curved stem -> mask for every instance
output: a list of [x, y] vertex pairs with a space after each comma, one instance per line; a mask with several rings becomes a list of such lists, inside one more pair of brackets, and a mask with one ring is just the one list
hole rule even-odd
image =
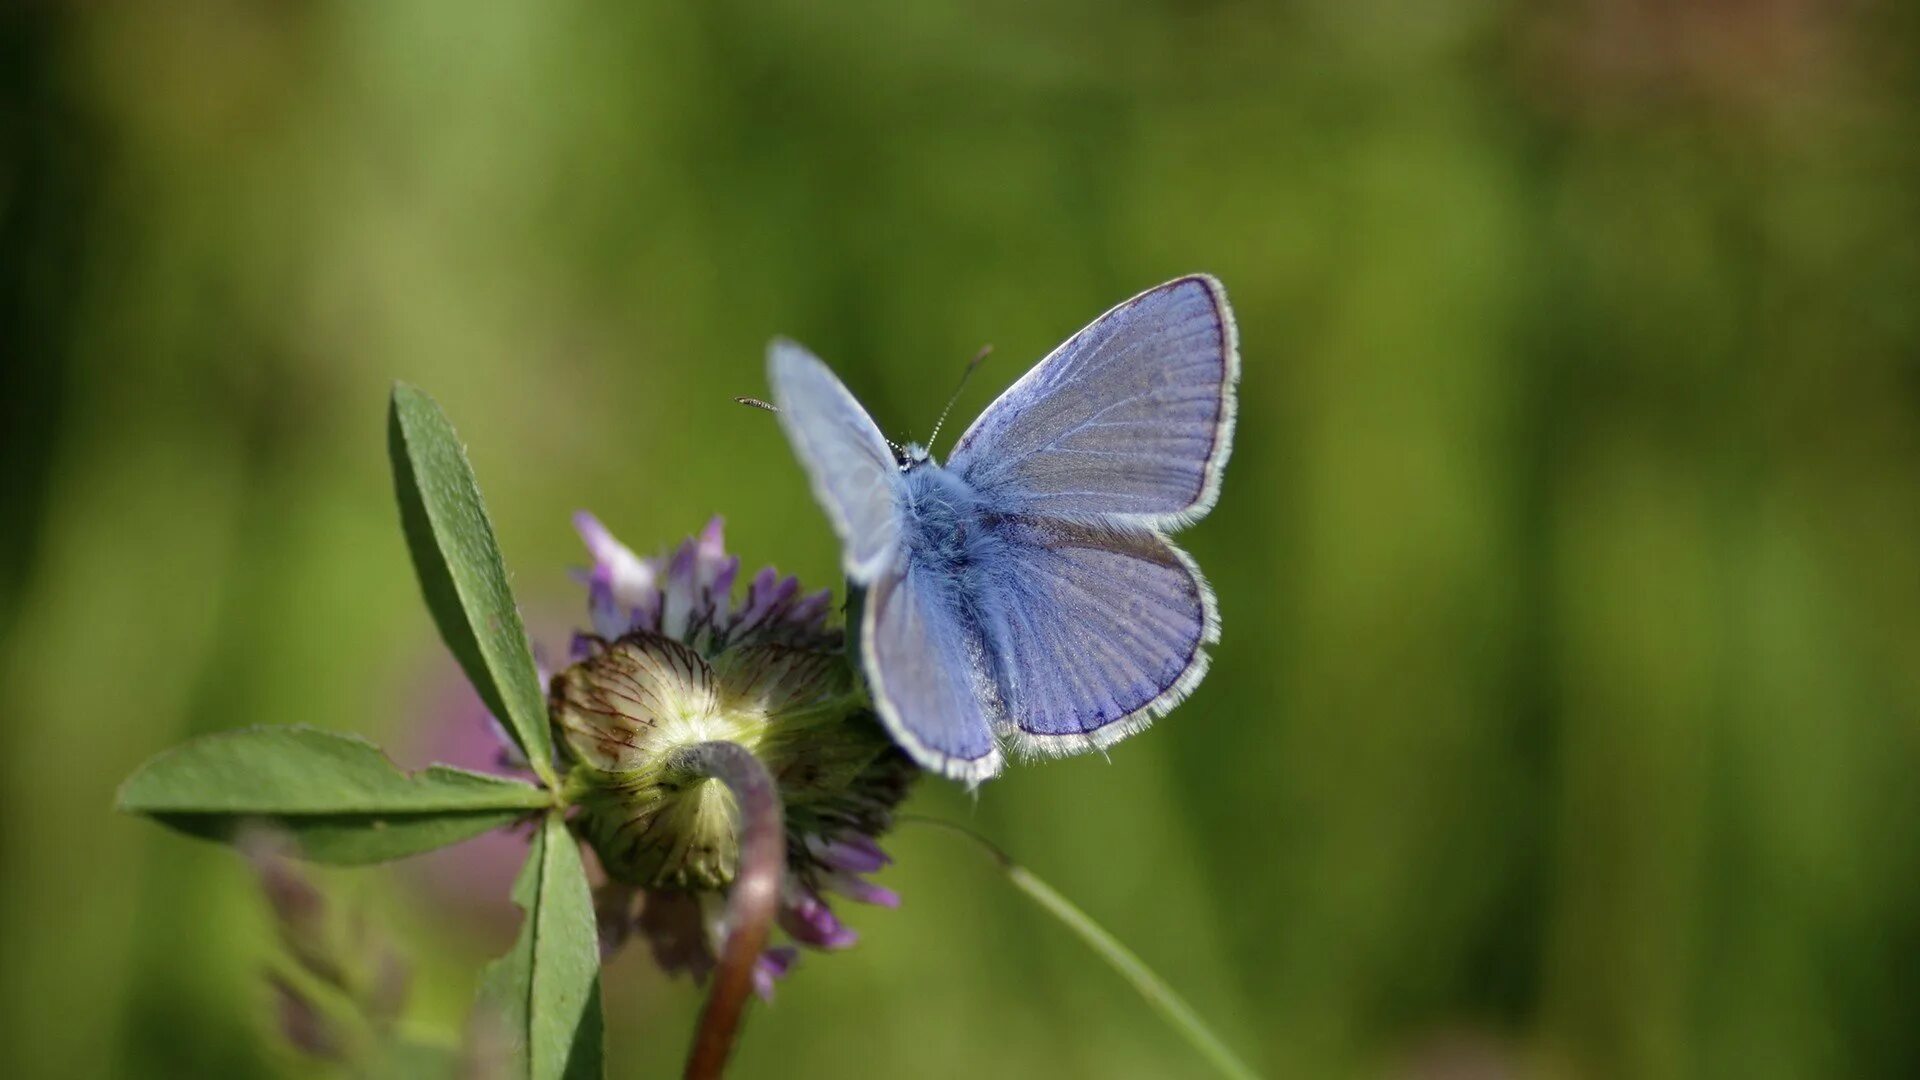
[[768, 937], [785, 871], [785, 838], [781, 801], [773, 778], [753, 754], [737, 744], [718, 740], [675, 750], [668, 767], [696, 777], [705, 777], [724, 783], [734, 796], [741, 822], [740, 863], [730, 890], [726, 918], [727, 934], [683, 1073], [690, 1080], [707, 1080], [721, 1076], [737, 1034], [747, 1000], [753, 989], [755, 967]]
[[1087, 944], [1136, 989], [1138, 993], [1222, 1075], [1237, 1080], [1254, 1080], [1256, 1074], [1205, 1024], [1189, 1004], [1136, 955], [1097, 922], [983, 836], [959, 824], [922, 815], [901, 814], [898, 821], [930, 826], [964, 837], [996, 862], [1013, 886], [1027, 895]]

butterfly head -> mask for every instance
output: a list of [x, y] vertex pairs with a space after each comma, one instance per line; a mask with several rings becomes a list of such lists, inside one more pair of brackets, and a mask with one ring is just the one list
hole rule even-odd
[[928, 449], [917, 443], [909, 442], [903, 446], [895, 445], [894, 450], [896, 461], [901, 472], [906, 472], [929, 463], [931, 459]]

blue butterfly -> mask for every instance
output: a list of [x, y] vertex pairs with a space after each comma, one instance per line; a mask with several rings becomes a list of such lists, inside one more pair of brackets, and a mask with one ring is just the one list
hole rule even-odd
[[1115, 307], [1061, 345], [1000, 396], [962, 435], [944, 467], [918, 444], [894, 450], [856, 399], [822, 362], [794, 342], [774, 341], [769, 352], [769, 377], [780, 420], [843, 546], [843, 566], [852, 586], [864, 590], [858, 644], [875, 709], [891, 734], [924, 768], [975, 784], [1001, 771], [1003, 740], [1024, 755], [1065, 755], [1106, 748], [1170, 710], [1201, 681], [1218, 634], [1217, 602], [1192, 559], [1164, 535], [1203, 516], [1214, 505], [1232, 442], [1239, 362], [1235, 324], [1224, 291], [1210, 275], [1168, 281]]

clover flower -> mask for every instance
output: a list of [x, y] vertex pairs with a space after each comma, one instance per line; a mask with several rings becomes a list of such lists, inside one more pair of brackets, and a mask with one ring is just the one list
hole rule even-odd
[[[551, 716], [568, 762], [579, 815], [574, 827], [596, 853], [609, 881], [598, 897], [603, 947], [615, 949], [635, 931], [644, 936], [661, 968], [705, 979], [726, 936], [725, 901], [741, 856], [732, 796], [723, 785], [678, 766], [675, 751], [718, 740], [736, 744], [756, 756], [775, 781], [785, 811], [787, 871], [779, 897], [778, 924], [794, 944], [822, 950], [844, 949], [857, 939], [826, 900], [830, 894], [892, 908], [898, 895], [866, 879], [891, 861], [877, 844], [918, 771], [879, 727], [842, 652], [843, 635], [829, 626], [830, 592], [803, 594], [797, 580], [763, 568], [736, 599], [739, 559], [726, 554], [720, 518], [663, 558], [640, 558], [588, 513], [574, 520], [595, 564], [585, 573], [592, 630], [573, 639], [573, 664], [550, 681]], [[754, 975], [762, 997], [798, 960], [792, 945], [766, 949]]]

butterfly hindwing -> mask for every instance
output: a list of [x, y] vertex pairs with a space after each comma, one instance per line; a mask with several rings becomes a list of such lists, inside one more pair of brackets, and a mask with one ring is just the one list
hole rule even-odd
[[796, 343], [777, 339], [768, 350], [769, 379], [782, 425], [843, 545], [843, 570], [857, 582], [870, 581], [893, 557], [898, 536], [896, 510], [899, 470], [887, 442], [866, 411], [826, 365]]
[[1005, 708], [1002, 729], [1022, 751], [1058, 755], [1103, 748], [1144, 727], [1178, 703], [1203, 676], [1207, 663], [1205, 646], [1218, 638], [1213, 595], [1188, 556], [1153, 531], [1034, 519], [1010, 528], [1006, 563], [987, 602], [998, 695]]
[[924, 767], [957, 779], [977, 782], [997, 774], [1003, 761], [988, 714], [987, 684], [977, 630], [956, 609], [946, 579], [908, 567], [904, 559], [874, 580], [865, 595], [860, 646], [875, 709], [892, 736]]
[[959, 439], [948, 465], [984, 495], [1026, 512], [1069, 518], [1098, 517], [1142, 527], [1165, 529], [1185, 524], [1205, 513], [1217, 498], [1219, 478], [1230, 450], [1239, 364], [1236, 331], [1223, 288], [1212, 277], [1193, 274], [1151, 289], [1109, 311], [1052, 352], [992, 404]]

